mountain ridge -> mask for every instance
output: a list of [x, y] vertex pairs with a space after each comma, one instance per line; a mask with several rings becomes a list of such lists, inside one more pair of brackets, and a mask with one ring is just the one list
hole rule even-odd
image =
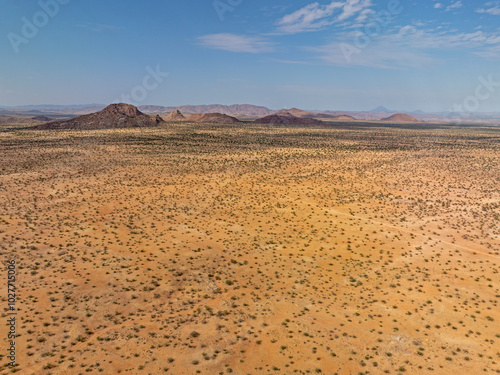
[[[294, 108], [287, 110], [270, 109], [264, 106], [257, 106], [249, 104], [236, 104], [230, 105], [212, 104], [210, 105], [188, 105], [174, 106], [142, 105], [138, 107], [141, 112], [152, 114], [158, 114], [163, 117], [176, 110], [188, 115], [199, 113], [212, 113], [216, 112], [232, 116], [256, 116], [261, 117], [275, 114], [280, 111], [291, 111], [303, 117], [326, 115], [325, 118], [341, 116], [350, 116], [360, 120], [380, 120], [396, 113], [407, 113], [421, 121], [500, 121], [500, 112], [463, 112], [455, 113], [451, 111], [433, 112], [426, 112], [421, 110], [409, 111], [389, 111], [385, 106], [379, 106], [370, 111], [315, 110], [305, 110]], [[104, 109], [106, 105], [98, 104], [54, 105], [46, 105], [6, 106], [0, 106], [0, 114], [7, 115], [21, 115], [55, 117], [70, 117], [90, 114]]]

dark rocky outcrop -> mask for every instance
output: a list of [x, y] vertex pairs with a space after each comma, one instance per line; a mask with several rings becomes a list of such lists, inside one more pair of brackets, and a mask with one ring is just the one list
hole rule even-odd
[[77, 117], [66, 121], [52, 122], [35, 126], [31, 129], [47, 130], [54, 129], [96, 130], [101, 129], [132, 128], [152, 127], [156, 127], [159, 123], [163, 121], [160, 116], [152, 117], [141, 112], [133, 105], [122, 103], [109, 105], [101, 111]]

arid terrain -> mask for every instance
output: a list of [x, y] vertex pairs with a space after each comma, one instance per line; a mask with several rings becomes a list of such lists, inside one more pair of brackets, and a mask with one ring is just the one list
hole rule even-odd
[[[487, 374], [500, 372], [500, 126], [337, 122], [315, 127], [245, 124], [163, 123], [154, 128], [95, 130], [6, 130], [0, 131], [0, 255], [4, 265], [13, 258], [17, 265], [17, 368], [7, 366], [7, 289], [0, 295], [2, 307], [0, 374], [207, 374]], [[2, 267], [2, 279], [7, 280], [7, 266]]]

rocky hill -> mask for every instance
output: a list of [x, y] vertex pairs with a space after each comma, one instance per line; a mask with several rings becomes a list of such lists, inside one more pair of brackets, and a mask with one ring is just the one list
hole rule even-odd
[[164, 120], [168, 122], [175, 121], [183, 121], [186, 119], [184, 115], [178, 110], [174, 110], [165, 117]]
[[288, 112], [281, 112], [281, 115], [275, 114], [263, 117], [258, 119], [253, 122], [263, 124], [286, 125], [324, 125], [328, 124], [323, 121], [311, 118], [305, 117], [297, 117], [293, 115]]
[[308, 115], [305, 117], [315, 118], [319, 118], [336, 120], [351, 121], [355, 120], [357, 119], [352, 116], [343, 114], [338, 115], [334, 115], [321, 113], [317, 113], [312, 115]]
[[314, 113], [303, 110], [296, 108], [292, 108], [290, 109], [282, 109], [274, 113], [276, 115], [286, 115], [284, 116], [291, 115], [297, 117], [311, 117], [315, 115]]
[[324, 118], [330, 119], [350, 121], [355, 120], [355, 118], [351, 116], [344, 114], [339, 114], [335, 115], [329, 114], [312, 112], [295, 108], [289, 109], [282, 109], [273, 114], [275, 115], [288, 116], [293, 116], [301, 118], [326, 119]]
[[122, 103], [110, 105], [98, 112], [81, 116], [65, 121], [55, 122], [51, 122], [33, 127], [33, 129], [47, 130], [54, 129], [69, 129], [87, 130], [106, 129], [125, 128], [154, 127], [163, 121], [159, 115], [154, 118], [139, 111], [135, 106]]
[[338, 120], [351, 121], [355, 120], [357, 119], [352, 116], [348, 115], [335, 115], [337, 116], [332, 116], [332, 119]]
[[386, 118], [381, 119], [381, 121], [396, 122], [420, 122], [420, 121], [413, 117], [407, 114], [400, 113], [396, 113]]
[[202, 113], [198, 114], [194, 114], [187, 118], [186, 121], [197, 122], [208, 123], [225, 124], [229, 124], [240, 123], [240, 121], [234, 117], [219, 113]]

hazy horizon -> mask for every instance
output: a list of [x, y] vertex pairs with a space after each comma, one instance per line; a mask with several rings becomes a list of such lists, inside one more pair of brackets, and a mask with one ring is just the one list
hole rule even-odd
[[[142, 103], [137, 107], [148, 106], [158, 106], [168, 108], [177, 108], [185, 106], [212, 106], [221, 105], [225, 106], [242, 105], [247, 105], [266, 108], [272, 111], [279, 111], [279, 110], [296, 108], [302, 110], [313, 112], [321, 112], [325, 111], [338, 112], [350, 112], [354, 113], [359, 112], [376, 112], [399, 113], [416, 113], [429, 114], [450, 113], [447, 111], [439, 111], [429, 112], [418, 109], [392, 108], [381, 105], [375, 108], [371, 108], [355, 110], [346, 110], [339, 108], [315, 108], [293, 107], [271, 108], [250, 103], [235, 103], [227, 104], [215, 103], [183, 104], [176, 106], [146, 103]], [[46, 110], [55, 109], [80, 109], [96, 107], [105, 107], [111, 104], [118, 104], [116, 103], [90, 103], [86, 104], [33, 104], [14, 106], [10, 106], [0, 105], [0, 109], [14, 110], [16, 109], [35, 110], [42, 109]], [[500, 113], [500, 109], [499, 111], [476, 111], [471, 113], [477, 114]], [[385, 111], [381, 109], [385, 107]]]

